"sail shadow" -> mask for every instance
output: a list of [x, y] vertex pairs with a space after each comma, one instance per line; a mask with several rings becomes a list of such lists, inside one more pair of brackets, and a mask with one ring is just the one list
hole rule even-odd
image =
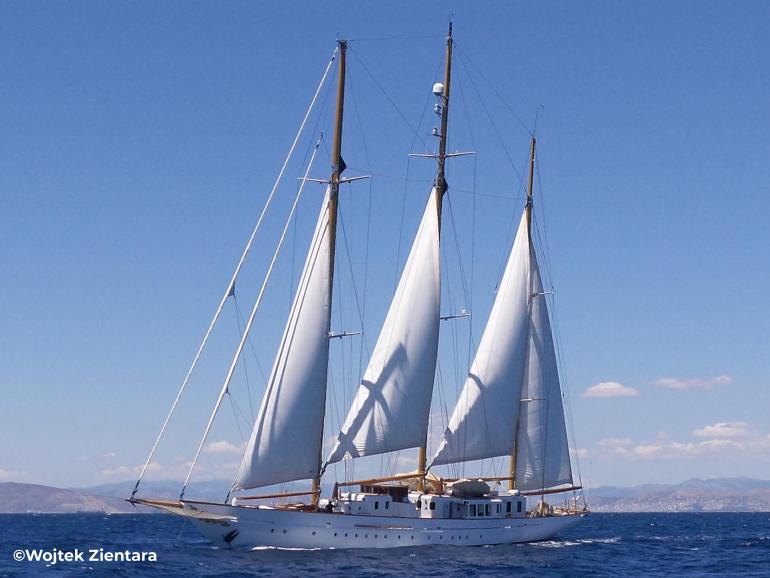
[[368, 439], [373, 428], [380, 426], [379, 432], [375, 429], [373, 433], [379, 443], [383, 442], [393, 415], [392, 410], [384, 395], [384, 388], [390, 384], [396, 391], [401, 392], [399, 377], [403, 378], [403, 368], [409, 361], [406, 349], [403, 343], [399, 343], [395, 348], [380, 372], [376, 381], [362, 380], [356, 397], [361, 398], [363, 388], [369, 393], [358, 408], [351, 408], [351, 413], [356, 410], [356, 416], [345, 431], [340, 431], [336, 444], [329, 461], [338, 455], [340, 460], [347, 455], [354, 459], [367, 454], [361, 453], [355, 444], [355, 440], [360, 434], [367, 420], [371, 418], [370, 431], [364, 438]]

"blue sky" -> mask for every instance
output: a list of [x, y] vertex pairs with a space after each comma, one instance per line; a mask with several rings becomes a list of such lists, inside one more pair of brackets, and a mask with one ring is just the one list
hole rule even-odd
[[[538, 217], [546, 239], [584, 478], [591, 484], [626, 484], [736, 475], [770, 478], [770, 305], [770, 140], [769, 11], [763, 2], [695, 2], [627, 4], [612, 2], [473, 3], [302, 3], [289, 7], [277, 3], [5, 2], [0, 5], [0, 258], [4, 273], [0, 278], [0, 479], [76, 486], [131, 478], [148, 451], [270, 187], [339, 34], [352, 39], [344, 153], [352, 173], [371, 172], [375, 179], [344, 189], [342, 203], [357, 287], [362, 281], [370, 194], [372, 218], [365, 333], [372, 344], [427, 194], [431, 165], [405, 156], [431, 142], [432, 113], [422, 113], [441, 60], [446, 20], [453, 12], [458, 53], [449, 149], [478, 151], [477, 159], [454, 159], [449, 174], [457, 241], [467, 275], [470, 271], [475, 167], [476, 218], [472, 304], [459, 297], [453, 230], [445, 229], [448, 311], [472, 305], [474, 336], [479, 336], [491, 304], [492, 292], [519, 212], [530, 128], [539, 109]], [[229, 308], [157, 461], [156, 477], [178, 477], [200, 434], [238, 334], [236, 313]], [[287, 290], [303, 256], [321, 193], [308, 188], [253, 343], [261, 365], [269, 366], [288, 303]], [[228, 477], [241, 438], [229, 407], [215, 429], [200, 476]], [[339, 413], [357, 380], [359, 339], [332, 351]], [[237, 291], [241, 308], [247, 311], [282, 218], [279, 210]], [[352, 278], [340, 273], [335, 329], [361, 329], [352, 304]], [[458, 356], [444, 337], [443, 391], [450, 405], [468, 349]], [[279, 194], [278, 209], [288, 207], [311, 137], [306, 138]], [[253, 405], [259, 399], [259, 370], [252, 355], [246, 362]], [[240, 408], [250, 413], [246, 377], [239, 372]], [[315, 125], [330, 133], [329, 101]], [[314, 175], [329, 172], [325, 143]], [[467, 321], [451, 329], [467, 340]]]

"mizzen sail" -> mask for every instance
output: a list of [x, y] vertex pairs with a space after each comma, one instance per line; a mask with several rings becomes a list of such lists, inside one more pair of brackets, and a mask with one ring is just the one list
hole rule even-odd
[[524, 384], [521, 393], [522, 398], [516, 447], [516, 488], [522, 491], [544, 490], [573, 484], [568, 442], [557, 363], [547, 306], [537, 261], [533, 250], [532, 257], [531, 283], [532, 291], [528, 351], [526, 363]]
[[529, 281], [530, 263], [530, 248], [526, 215], [523, 214], [492, 310], [470, 371], [432, 464], [439, 465], [509, 455], [513, 452], [529, 332], [530, 285]]

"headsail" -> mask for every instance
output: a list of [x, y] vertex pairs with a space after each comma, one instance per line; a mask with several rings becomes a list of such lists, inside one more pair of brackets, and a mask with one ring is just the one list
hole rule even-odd
[[327, 189], [298, 287], [258, 415], [247, 446], [234, 486], [235, 490], [254, 488], [289, 481], [313, 478], [318, 472], [322, 439], [318, 432], [322, 431], [325, 406], [329, 344], [329, 314], [331, 303], [330, 271], [331, 246], [329, 217], [330, 190]]
[[531, 258], [532, 293], [528, 350], [524, 383], [521, 394], [522, 402], [516, 447], [516, 488], [522, 491], [549, 489], [565, 485], [572, 486], [573, 482], [561, 390], [547, 305], [537, 261], [533, 251]]
[[437, 465], [468, 461], [511, 454], [513, 450], [525, 364], [529, 326], [530, 290], [530, 250], [527, 219], [523, 214], [488, 322], [466, 381], [432, 464]]
[[361, 384], [327, 463], [337, 462], [347, 456], [358, 457], [421, 446], [425, 443], [436, 364], [439, 329], [440, 275], [439, 250], [439, 223], [440, 193], [433, 188], [405, 267]]

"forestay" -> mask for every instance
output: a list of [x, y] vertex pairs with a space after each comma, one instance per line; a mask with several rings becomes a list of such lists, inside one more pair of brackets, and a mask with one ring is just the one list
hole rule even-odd
[[436, 363], [439, 327], [440, 285], [438, 192], [433, 188], [394, 297], [362, 381], [327, 463], [336, 462], [346, 457], [360, 457], [420, 446], [425, 444]]
[[330, 277], [331, 271], [329, 212], [330, 192], [327, 190], [297, 290], [274, 364], [267, 383], [265, 394], [234, 485], [234, 490], [254, 488], [289, 481], [313, 478], [319, 471], [326, 392], [329, 345]]

